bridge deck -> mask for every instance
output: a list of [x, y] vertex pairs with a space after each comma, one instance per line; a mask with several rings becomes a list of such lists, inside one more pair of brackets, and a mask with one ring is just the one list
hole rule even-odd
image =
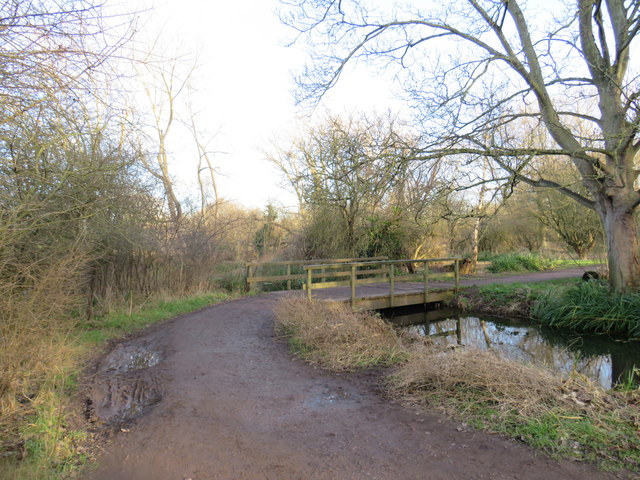
[[[378, 309], [438, 302], [450, 298], [454, 293], [454, 283], [442, 283], [430, 282], [426, 303], [424, 297], [424, 284], [420, 282], [395, 282], [394, 295], [392, 299], [390, 295], [389, 282], [356, 286], [356, 297], [354, 307], [359, 310], [366, 309]], [[330, 300], [347, 303], [351, 301], [351, 290], [349, 286], [336, 287], [317, 289], [312, 290], [313, 298]]]
[[[420, 282], [395, 282], [395, 294], [392, 302], [389, 293], [389, 282], [356, 286], [356, 292], [355, 309], [375, 309], [424, 304], [424, 284]], [[460, 287], [466, 287], [480, 285], [543, 281], [566, 278], [579, 278], [584, 272], [583, 268], [562, 269], [564, 270], [494, 276], [476, 276], [463, 279], [459, 282]], [[351, 301], [351, 291], [349, 286], [342, 287], [318, 288], [312, 290], [313, 298], [338, 301], [347, 303]], [[429, 283], [427, 303], [439, 302], [452, 297], [454, 293], [454, 284], [450, 282], [439, 282], [433, 281]]]

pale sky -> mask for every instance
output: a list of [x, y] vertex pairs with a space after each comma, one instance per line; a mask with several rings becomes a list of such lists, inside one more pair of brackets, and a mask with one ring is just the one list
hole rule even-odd
[[[218, 133], [209, 145], [211, 150], [222, 152], [214, 155], [218, 176], [218, 186], [222, 197], [250, 207], [263, 208], [270, 200], [289, 208], [295, 206], [295, 196], [280, 189], [281, 177], [262, 153], [276, 139], [286, 142], [300, 123], [295, 117], [302, 115], [296, 109], [291, 91], [294, 85], [292, 72], [302, 66], [306, 57], [303, 45], [288, 48], [284, 45], [292, 36], [292, 31], [280, 22], [275, 12], [279, 5], [278, 0], [245, 0], [238, 2], [211, 0], [146, 0], [144, 4], [153, 6], [153, 10], [142, 15], [141, 38], [153, 38], [161, 31], [162, 43], [186, 56], [198, 56], [199, 67], [196, 73], [198, 125], [212, 134]], [[328, 109], [336, 113], [360, 110], [381, 112], [397, 108], [388, 83], [364, 70], [352, 70], [328, 96], [318, 112]], [[176, 128], [168, 143], [173, 155], [172, 173], [176, 176], [180, 191], [195, 196], [195, 155], [180, 146], [188, 135]]]

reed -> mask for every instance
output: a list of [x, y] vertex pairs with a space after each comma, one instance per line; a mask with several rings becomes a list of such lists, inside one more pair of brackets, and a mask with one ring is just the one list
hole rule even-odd
[[539, 297], [532, 307], [532, 314], [543, 323], [553, 327], [571, 329], [577, 331], [616, 335], [628, 338], [640, 338], [640, 293], [636, 292], [626, 293], [618, 293], [612, 290], [607, 283], [596, 281], [579, 283], [558, 296], [550, 292]]

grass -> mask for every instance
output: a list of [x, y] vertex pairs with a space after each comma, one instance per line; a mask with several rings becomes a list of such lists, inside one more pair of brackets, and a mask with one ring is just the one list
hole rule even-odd
[[117, 309], [88, 323], [84, 323], [78, 330], [79, 342], [86, 345], [100, 344], [112, 338], [123, 336], [146, 327], [154, 323], [186, 313], [194, 311], [207, 306], [234, 298], [237, 294], [231, 294], [224, 292], [212, 292], [176, 299], [157, 299], [140, 306], [131, 312], [126, 308]]
[[77, 391], [77, 377], [88, 356], [108, 340], [125, 336], [160, 321], [230, 299], [233, 295], [223, 292], [212, 292], [176, 299], [159, 299], [131, 309], [125, 307], [95, 319], [89, 323], [79, 323], [77, 327], [63, 336], [48, 340], [49, 346], [58, 352], [58, 356], [49, 360], [56, 365], [39, 382], [36, 390], [17, 399], [18, 408], [10, 409], [4, 405], [0, 412], [0, 455], [0, 476], [1, 480], [47, 480], [76, 478], [79, 468], [88, 458], [86, 443], [90, 440], [86, 431], [73, 427], [72, 397]]
[[549, 270], [555, 267], [555, 261], [544, 257], [540, 255], [531, 253], [527, 254], [509, 253], [494, 256], [491, 260], [491, 265], [487, 268], [491, 273], [510, 272], [531, 272]]
[[34, 393], [20, 402], [23, 408], [11, 410], [4, 408], [2, 414], [2, 436], [4, 453], [9, 454], [0, 463], [0, 478], [8, 480], [43, 480], [69, 478], [78, 470], [78, 466], [85, 460], [81, 445], [88, 437], [85, 431], [70, 426], [70, 397], [76, 390], [79, 367], [76, 360], [81, 357], [83, 350], [77, 345], [68, 340], [65, 342], [59, 341], [60, 355], [50, 376], [45, 377]]
[[371, 312], [352, 313], [349, 307], [341, 303], [309, 300], [298, 297], [290, 297], [281, 301], [276, 308], [276, 331], [286, 338], [296, 354], [310, 363], [320, 365], [331, 370], [349, 370], [379, 366], [387, 366], [406, 360], [407, 351], [402, 341], [393, 328], [378, 315]]
[[626, 338], [640, 338], [640, 292], [633, 293], [616, 293], [606, 283], [597, 281], [588, 282], [580, 282], [559, 294], [555, 292], [548, 292], [540, 296], [534, 304], [532, 310], [533, 316], [549, 326], [560, 328], [565, 328], [577, 331], [609, 334]]
[[569, 268], [576, 267], [597, 266], [606, 262], [602, 259], [554, 259], [555, 268]]
[[559, 259], [552, 259], [536, 253], [518, 253], [486, 254], [480, 255], [479, 260], [491, 262], [487, 270], [492, 273], [515, 272], [533, 272], [549, 270], [560, 268], [595, 265], [601, 263], [599, 260]]

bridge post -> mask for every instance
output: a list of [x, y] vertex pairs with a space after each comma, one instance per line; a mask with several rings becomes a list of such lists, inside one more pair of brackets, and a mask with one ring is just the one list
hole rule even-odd
[[394, 279], [395, 271], [394, 273], [395, 268], [393, 264], [389, 264], [389, 281], [390, 285], [389, 290], [390, 288], [389, 299], [389, 307], [393, 307], [394, 305], [394, 298], [395, 292], [394, 294], [395, 286], [395, 277]]
[[424, 261], [423, 275], [424, 277], [424, 304], [428, 304], [428, 281], [429, 269], [428, 262]]
[[459, 259], [456, 259], [454, 263], [454, 267], [455, 287], [455, 292], [458, 293], [459, 287]]
[[356, 273], [356, 265], [351, 265], [350, 283], [351, 291], [351, 304], [352, 310], [354, 309], [356, 301], [356, 282], [357, 278]]
[[249, 262], [246, 266], [246, 278], [245, 291], [246, 293], [250, 292], [251, 286], [252, 268], [250, 263]]
[[[287, 264], [287, 276], [289, 277], [291, 276], [291, 264]], [[292, 283], [291, 285], [291, 280], [290, 278], [287, 281], [287, 290], [290, 291], [291, 289]]]
[[307, 273], [306, 279], [306, 283], [307, 297], [310, 301], [312, 298], [312, 293], [311, 295], [312, 285], [312, 272], [311, 268], [307, 268], [306, 275]]

